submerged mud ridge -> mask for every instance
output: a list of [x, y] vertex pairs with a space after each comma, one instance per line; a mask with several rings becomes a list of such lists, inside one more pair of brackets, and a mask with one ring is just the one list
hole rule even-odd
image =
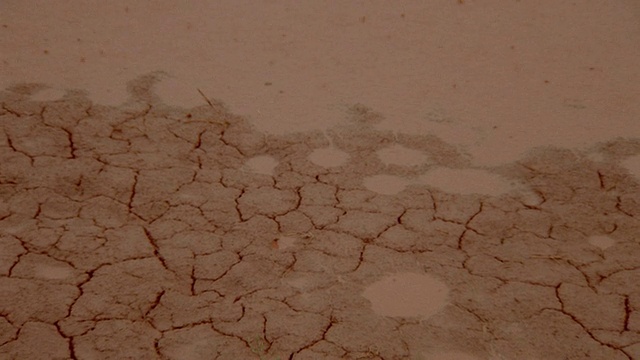
[[[92, 104], [83, 94], [71, 92], [56, 101], [30, 101], [39, 85], [19, 85], [0, 93], [0, 349], [1, 358], [92, 359], [136, 358], [141, 359], [320, 359], [640, 359], [640, 189], [637, 181], [619, 163], [640, 153], [640, 142], [620, 139], [582, 152], [544, 148], [517, 162], [480, 174], [480, 169], [462, 172], [471, 165], [467, 157], [436, 137], [376, 131], [377, 115], [362, 106], [353, 106], [350, 123], [324, 132], [268, 135], [254, 131], [244, 119], [232, 115], [216, 102], [192, 109], [169, 108], [151, 94], [152, 76], [130, 83], [132, 101], [117, 108]], [[454, 191], [446, 185], [466, 179], [432, 180], [435, 174], [463, 177], [496, 176], [503, 191]], [[423, 162], [392, 162], [395, 154], [421, 153]]]

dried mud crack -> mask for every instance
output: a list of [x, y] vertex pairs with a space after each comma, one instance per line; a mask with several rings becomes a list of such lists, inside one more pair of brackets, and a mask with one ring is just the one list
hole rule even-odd
[[[91, 103], [81, 92], [71, 92], [57, 101], [32, 101], [29, 97], [43, 87], [36, 84], [13, 86], [0, 94], [0, 357], [22, 359], [442, 359], [457, 355], [470, 359], [640, 359], [640, 183], [620, 164], [626, 158], [640, 154], [640, 141], [620, 139], [582, 151], [550, 148], [538, 149], [516, 163], [490, 169], [472, 169], [466, 155], [436, 137], [375, 130], [378, 116], [364, 106], [353, 106], [350, 123], [327, 131], [274, 135], [260, 133], [211, 98], [203, 107], [185, 109], [166, 106], [152, 94], [153, 75], [130, 82], [131, 101], [116, 108]], [[481, 178], [501, 179], [505, 191], [453, 190], [466, 175], [479, 184]], [[391, 162], [384, 149], [421, 153], [426, 162], [406, 164]], [[437, 173], [450, 176], [445, 183], [434, 180]], [[320, 154], [334, 154], [333, 159], [318, 160]]]

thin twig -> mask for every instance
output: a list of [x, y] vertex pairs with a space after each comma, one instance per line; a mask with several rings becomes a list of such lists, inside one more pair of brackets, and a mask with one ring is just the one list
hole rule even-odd
[[210, 106], [213, 108], [214, 107], [212, 103], [202, 91], [198, 88], [197, 89], [197, 90], [209, 105]]

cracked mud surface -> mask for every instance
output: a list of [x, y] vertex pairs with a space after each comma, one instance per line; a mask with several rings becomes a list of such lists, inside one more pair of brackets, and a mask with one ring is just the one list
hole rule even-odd
[[640, 141], [618, 139], [583, 151], [549, 148], [536, 150], [517, 162], [490, 169], [471, 169], [466, 155], [434, 136], [404, 135], [376, 129], [377, 114], [363, 106], [352, 107], [351, 122], [328, 131], [273, 135], [257, 132], [242, 118], [229, 114], [220, 103], [189, 109], [165, 106], [152, 94], [153, 75], [130, 82], [131, 101], [117, 108], [93, 104], [78, 91], [54, 101], [30, 101], [40, 85], [18, 85], [0, 94], [0, 357], [26, 359], [541, 359], [640, 359], [640, 191], [638, 182], [622, 164], [637, 161]]

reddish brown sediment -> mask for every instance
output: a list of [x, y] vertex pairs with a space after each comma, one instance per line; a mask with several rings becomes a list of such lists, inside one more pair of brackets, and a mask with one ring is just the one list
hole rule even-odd
[[[154, 102], [112, 107], [95, 104], [78, 93], [53, 101], [31, 101], [32, 84], [2, 91], [0, 164], [1, 208], [0, 306], [2, 333], [0, 352], [8, 357], [32, 358], [44, 353], [51, 358], [230, 358], [452, 358], [484, 359], [529, 357], [538, 359], [583, 358], [636, 359], [640, 331], [638, 304], [640, 185], [626, 167], [629, 159], [640, 154], [640, 141], [620, 139], [596, 145], [585, 151], [541, 148], [516, 163], [483, 170], [465, 167], [464, 157], [445, 145], [427, 147], [433, 136], [402, 138], [353, 118], [353, 125], [329, 131], [276, 135], [255, 131], [245, 120], [214, 105], [185, 109]], [[390, 163], [381, 159], [380, 150], [406, 147], [431, 160], [424, 164]], [[406, 180], [405, 187], [387, 195], [368, 189], [367, 180], [379, 176]], [[331, 147], [346, 154], [341, 164], [321, 166], [312, 160], [314, 152]], [[504, 185], [498, 192], [486, 191], [481, 182], [488, 177]], [[426, 174], [446, 180], [419, 181]], [[130, 84], [133, 89], [148, 80], [144, 77]]]
[[640, 359], [640, 195], [640, 142], [639, 1], [583, 2], [475, 0], [264, 3], [219, 0], [178, 7], [172, 2], [47, 2], [28, 0], [0, 4], [0, 359], [384, 359], [473, 360]]

